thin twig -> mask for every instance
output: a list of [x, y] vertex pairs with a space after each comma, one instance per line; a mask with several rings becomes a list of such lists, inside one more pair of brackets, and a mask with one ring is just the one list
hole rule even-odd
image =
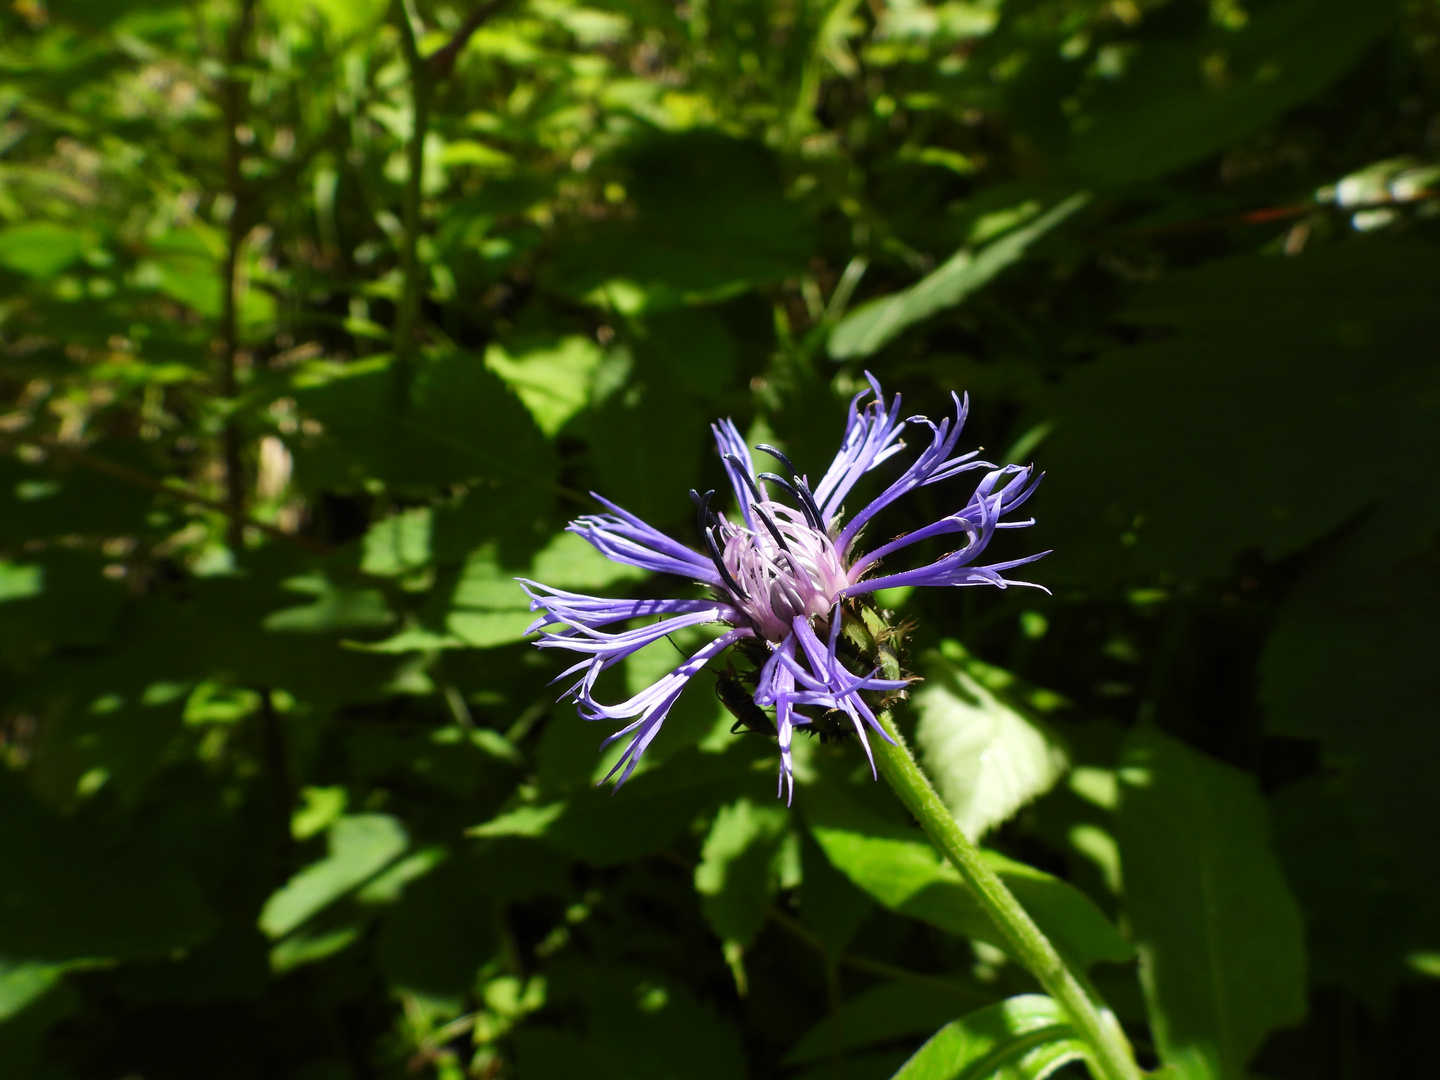
[[458, 56], [472, 35], [499, 10], [503, 7], [507, 0], [490, 0], [475, 9], [457, 29], [448, 43], [425, 59], [432, 76], [437, 79], [443, 79], [450, 74]]

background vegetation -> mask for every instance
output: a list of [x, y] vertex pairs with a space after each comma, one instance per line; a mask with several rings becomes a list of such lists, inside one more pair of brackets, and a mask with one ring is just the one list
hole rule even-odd
[[[902, 718], [965, 826], [1010, 859], [1006, 877], [1121, 1013], [1148, 1066], [1163, 1056], [1184, 1079], [1433, 1076], [1440, 993], [1440, 804], [1434, 797], [1440, 633], [1440, 302], [1440, 10], [1432, 0], [714, 0], [268, 1], [14, 0], [0, 17], [0, 1068], [6, 1080], [676, 1077], [882, 1080], [948, 1020], [1030, 988], [848, 745], [807, 746], [795, 809], [773, 800], [774, 745], [732, 725], [702, 680], [620, 794], [594, 789], [601, 732], [552, 702], [556, 660], [529, 647], [516, 573], [566, 587], [667, 592], [678, 583], [636, 579], [560, 530], [596, 490], [684, 537], [691, 486], [721, 486], [706, 423], [726, 415], [818, 474], [867, 367], [916, 412], [943, 413], [951, 389], [972, 394], [971, 446], [1046, 469], [1034, 530], [1007, 536], [1008, 555], [1053, 546], [1031, 575], [1054, 591], [943, 590], [887, 598], [914, 625], [911, 666], [928, 679]], [[617, 693], [675, 662], [664, 646], [615, 673]], [[897, 512], [890, 530], [944, 513], [942, 492]]]

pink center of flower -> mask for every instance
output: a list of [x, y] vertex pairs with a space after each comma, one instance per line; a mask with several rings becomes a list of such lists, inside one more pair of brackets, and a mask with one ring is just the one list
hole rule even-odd
[[823, 618], [831, 614], [840, 591], [849, 584], [846, 570], [828, 534], [813, 527], [801, 512], [774, 501], [766, 501], [751, 508], [757, 528], [753, 530], [719, 519], [723, 563], [744, 595], [732, 594], [732, 602], [747, 617], [761, 636], [777, 643], [791, 632], [794, 617]]

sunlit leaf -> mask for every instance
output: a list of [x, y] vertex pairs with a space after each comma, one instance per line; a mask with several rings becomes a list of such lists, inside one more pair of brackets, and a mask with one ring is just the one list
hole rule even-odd
[[385, 814], [359, 814], [339, 817], [328, 831], [329, 854], [298, 873], [268, 899], [260, 916], [259, 925], [272, 939], [284, 936], [321, 910], [373, 877], [398, 857], [408, 845], [408, 835], [398, 820]]
[[914, 734], [925, 766], [965, 834], [974, 840], [1012, 815], [1019, 808], [1049, 789], [1068, 765], [1065, 752], [1042, 726], [1000, 695], [971, 676], [962, 665], [936, 655], [925, 669], [926, 680], [913, 698], [919, 717]]
[[766, 910], [778, 881], [772, 865], [788, 829], [789, 816], [782, 804], [759, 804], [743, 798], [720, 808], [702, 847], [701, 860], [695, 871], [695, 887], [701, 898], [701, 909], [710, 925], [723, 942], [747, 947], [766, 920]]
[[1088, 200], [1086, 195], [1074, 195], [1032, 221], [975, 250], [961, 249], [919, 282], [898, 293], [866, 302], [847, 314], [831, 333], [828, 346], [830, 355], [837, 360], [871, 355], [912, 325], [944, 309], [955, 306], [1023, 256], [1029, 246], [1078, 210]]
[[53, 222], [35, 221], [11, 225], [0, 230], [0, 265], [27, 276], [44, 280], [52, 277], [78, 259], [87, 247], [86, 237], [82, 231]]
[[940, 1029], [895, 1075], [893, 1080], [1042, 1080], [1067, 1063], [1088, 1058], [1088, 1047], [1071, 1026], [1058, 1006], [1049, 998], [1039, 995], [1016, 996], [963, 1017]]
[[[1004, 949], [1004, 939], [955, 870], [915, 828], [879, 817], [835, 785], [817, 785], [805, 788], [801, 805], [814, 837], [833, 865], [881, 904], [961, 936], [979, 938]], [[1098, 960], [1124, 961], [1134, 952], [1087, 896], [1061, 880], [992, 852], [985, 854], [992, 866], [1058, 948], [1084, 967]]]

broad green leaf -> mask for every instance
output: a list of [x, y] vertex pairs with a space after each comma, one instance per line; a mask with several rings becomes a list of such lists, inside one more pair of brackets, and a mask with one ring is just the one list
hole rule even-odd
[[[921, 919], [954, 934], [982, 939], [1003, 948], [1003, 936], [975, 901], [957, 872], [915, 828], [878, 817], [836, 785], [814, 785], [804, 788], [801, 804], [813, 836], [834, 866], [875, 899], [890, 909]], [[990, 852], [985, 857], [1045, 933], [1072, 960], [1084, 968], [1099, 960], [1124, 961], [1134, 953], [1092, 901], [1072, 886], [1045, 873]]]
[[[667, 760], [664, 766], [636, 776], [617, 791], [608, 786], [583, 788], [566, 801], [531, 807], [520, 807], [470, 830], [472, 835], [491, 837], [542, 837], [559, 850], [596, 865], [615, 865], [663, 849], [686, 829], [696, 814], [736, 795], [736, 791], [774, 789], [767, 783], [757, 785], [750, 758], [740, 753], [708, 754], [686, 748]], [[560, 722], [582, 723], [571, 717], [559, 717]]]
[[528, 626], [536, 619], [529, 609], [529, 601], [514, 579], [515, 575], [498, 564], [493, 547], [487, 547], [476, 552], [468, 559], [452, 594], [445, 624], [446, 630], [467, 645], [482, 648], [508, 644], [523, 640]]
[[684, 302], [728, 298], [759, 283], [777, 281], [802, 271], [812, 250], [812, 230], [803, 209], [785, 198], [776, 161], [770, 150], [758, 142], [733, 138], [716, 130], [699, 129], [672, 133], [656, 132], [625, 147], [618, 162], [629, 172], [627, 186], [637, 211], [634, 219], [606, 222], [583, 234], [553, 260], [548, 274], [561, 291], [616, 307], [628, 314], [663, 310]]
[[62, 983], [49, 993], [41, 995], [20, 1012], [0, 1023], [0, 1075], [18, 1080], [30, 1080], [37, 1075], [48, 1057], [46, 1043], [48, 1032], [60, 1021], [77, 1011], [83, 1005], [80, 995]]
[[60, 549], [47, 550], [41, 560], [18, 562], [0, 561], [0, 649], [13, 656], [56, 646], [96, 646], [108, 643], [120, 615], [125, 593], [121, 584], [102, 575], [105, 560], [89, 552]]
[[485, 364], [511, 387], [530, 411], [542, 431], [548, 436], [554, 436], [573, 415], [585, 407], [590, 397], [592, 377], [603, 356], [601, 348], [592, 338], [577, 336], [566, 337], [555, 342], [524, 348], [518, 343], [511, 346], [513, 352], [498, 344], [490, 345], [485, 354]]
[[903, 1037], [931, 1032], [985, 1000], [983, 994], [956, 983], [953, 993], [946, 993], [931, 984], [897, 981], [883, 983], [844, 1002], [835, 1014], [812, 1027], [787, 1054], [784, 1060], [788, 1065], [822, 1061], [832, 1056], [837, 1048], [846, 1052]]
[[[9, 457], [0, 457], [0, 539], [9, 545], [19, 545], [31, 540], [73, 535], [119, 536], [144, 531], [156, 501], [154, 493], [96, 471], [53, 458], [40, 467]], [[157, 479], [147, 455], [123, 444], [92, 447], [91, 454]]]
[[800, 917], [806, 926], [819, 937], [831, 957], [837, 957], [844, 952], [864, 922], [874, 911], [875, 901], [834, 866], [808, 833], [801, 842], [802, 880], [799, 892]]
[[0, 912], [0, 952], [19, 981], [7, 987], [15, 1002], [47, 977], [44, 966], [77, 960], [158, 956], [194, 945], [214, 930], [214, 920], [197, 885], [158, 837], [138, 831], [91, 828], [82, 820], [62, 818], [41, 807], [8, 769], [0, 772]]
[[[1440, 501], [1419, 473], [1413, 486], [1366, 514], [1312, 560], [1286, 598], [1261, 658], [1259, 694], [1268, 731], [1287, 737], [1322, 740], [1327, 776], [1348, 805], [1332, 807], [1321, 820], [1335, 820], [1341, 841], [1309, 837], [1308, 879], [1326, 913], [1311, 916], [1311, 939], [1319, 936], [1318, 920], [1333, 927], [1319, 946], [1332, 958], [1344, 943], [1342, 970], [1374, 996], [1399, 973], [1397, 958], [1407, 936], [1415, 948], [1431, 938], [1417, 929], [1440, 916], [1440, 855], [1430, 841], [1440, 827], [1440, 811], [1432, 794], [1431, 767], [1440, 749], [1440, 731], [1435, 722], [1435, 702], [1440, 699], [1440, 677], [1433, 659], [1440, 644], [1440, 560], [1435, 556], [1434, 537], [1440, 530]], [[1331, 850], [1346, 841], [1354, 857], [1342, 859]], [[1352, 909], [1348, 916], [1335, 908], [1343, 897]], [[1402, 902], [1393, 890], [1398, 884], [1412, 898]], [[1367, 874], [1356, 874], [1355, 864], [1372, 867]], [[1407, 918], [1397, 914], [1396, 905], [1410, 909]]]
[[974, 841], [1014, 813], [1022, 806], [1050, 789], [1067, 767], [1067, 755], [1044, 728], [1001, 693], [979, 682], [959, 663], [934, 654], [924, 669], [925, 681], [913, 698], [919, 717], [914, 735], [925, 766], [965, 834]]
[[1149, 728], [1137, 730], [1126, 743], [1121, 770], [1121, 798], [1117, 821], [1125, 885], [1125, 906], [1140, 955], [1142, 982], [1160, 1056], [1184, 1080], [1243, 1080], [1251, 1057], [1271, 1029], [1300, 1021], [1306, 1012], [1305, 963], [1300, 914], [1269, 844], [1267, 810], [1252, 778]]
[[[1432, 345], [1440, 329], [1440, 313], [1428, 284], [1440, 276], [1440, 253], [1431, 247], [1376, 239], [1338, 243], [1295, 258], [1249, 256], [1218, 261], [1168, 277], [1141, 293], [1129, 316], [1141, 325], [1170, 331], [1107, 355], [1067, 377], [1056, 397], [1060, 423], [1045, 447], [1046, 505], [1035, 540], [1040, 548], [1052, 537], [1058, 552], [1046, 562], [1048, 574], [1101, 582], [1129, 573], [1165, 572], [1185, 578], [1225, 574], [1236, 554], [1255, 547], [1270, 560], [1287, 555], [1339, 527], [1367, 505], [1410, 488], [1410, 477], [1440, 469], [1440, 441], [1428, 436], [1440, 422], [1440, 372]], [[1407, 469], [1375, 469], [1375, 461], [1407, 461]], [[1364, 454], [1335, 454], [1336, 446], [1366, 447]], [[1236, 511], [1235, 492], [1249, 492], [1244, 512]]]
[[845, 316], [829, 335], [829, 355], [838, 360], [872, 355], [910, 326], [942, 310], [955, 306], [1023, 256], [1030, 245], [1081, 208], [1089, 197], [1081, 194], [1068, 198], [1034, 220], [999, 237], [977, 250], [962, 249], [920, 281], [899, 293], [866, 302]]
[[293, 578], [285, 584], [287, 588], [297, 593], [310, 594], [315, 598], [309, 603], [280, 609], [271, 613], [260, 624], [265, 631], [280, 633], [314, 634], [361, 633], [383, 629], [393, 621], [394, 617], [388, 608], [382, 593], [374, 589], [337, 586], [321, 574]]
[[415, 507], [373, 523], [364, 537], [361, 570], [367, 574], [382, 576], [397, 576], [423, 567], [431, 561], [432, 510], [428, 507]]
[[523, 575], [501, 565], [494, 545], [472, 552], [453, 591], [445, 628], [461, 641], [474, 647], [491, 647], [523, 640], [526, 629], [537, 617], [530, 611], [528, 599], [514, 578], [525, 576], [554, 587], [582, 591], [601, 590], [617, 582], [632, 581], [644, 577], [642, 570], [609, 560], [577, 533], [560, 532], [536, 556]]
[[343, 39], [363, 31], [372, 31], [384, 15], [388, 5], [385, 0], [266, 0], [266, 5], [279, 19], [303, 23], [311, 15], [320, 16], [337, 39]]
[[553, 1026], [526, 1025], [515, 1036], [517, 1072], [528, 1080], [575, 1080], [578, 1076], [598, 1080], [673, 1080], [679, 1070], [694, 1080], [735, 1080], [747, 1074], [738, 1031], [696, 1000], [683, 985], [650, 972], [630, 971], [596, 963], [582, 967], [574, 964], [550, 981], [549, 1002], [579, 1001], [587, 1020], [583, 1037]]
[[51, 990], [62, 978], [69, 965], [31, 962], [13, 963], [0, 960], [0, 1023], [25, 1009], [32, 1003]]
[[1096, 89], [1071, 116], [1072, 134], [1066, 152], [1069, 166], [1087, 183], [1119, 185], [1157, 177], [1215, 152], [1268, 123], [1285, 110], [1311, 97], [1356, 63], [1394, 9], [1388, 0], [1354, 3], [1349, 0], [1286, 0], [1246, 8], [1242, 25], [1234, 28], [1211, 27], [1186, 41], [1164, 40], [1141, 43], [1114, 77], [1097, 81]]
[[428, 354], [402, 397], [398, 374], [383, 360], [351, 365], [343, 369], [321, 368], [299, 377], [295, 397], [300, 409], [320, 422], [322, 433], [301, 441], [295, 449], [296, 477], [305, 486], [355, 489], [373, 477], [399, 490], [427, 494], [447, 485], [484, 480], [499, 484], [550, 487], [554, 478], [555, 454], [525, 407], [478, 356], [456, 351]]
[[700, 466], [702, 449], [709, 440], [705, 423], [708, 419], [696, 405], [695, 398], [666, 366], [645, 372], [633, 379], [633, 385], [618, 391], [585, 415], [583, 427], [591, 452], [591, 459], [606, 498], [655, 525], [693, 517], [687, 493]]
[[1087, 1048], [1056, 1004], [1044, 995], [1023, 995], [989, 1006], [954, 1021], [942, 1028], [901, 1067], [892, 1080], [1043, 1080], [1067, 1062], [1087, 1059]]
[[88, 245], [83, 231], [53, 222], [33, 221], [8, 226], [0, 230], [0, 265], [26, 276], [43, 280], [51, 278], [81, 257]]
[[299, 872], [267, 900], [259, 920], [259, 927], [272, 938], [283, 937], [332, 903], [372, 878], [403, 853], [409, 842], [405, 829], [395, 817], [382, 814], [343, 815], [328, 829], [328, 855]]
[[364, 928], [359, 921], [349, 921], [332, 926], [302, 926], [275, 944], [270, 953], [270, 967], [278, 974], [284, 974], [299, 967], [326, 959], [342, 951], [359, 939]]
[[467, 830], [468, 835], [485, 838], [512, 837], [542, 837], [550, 826], [564, 814], [567, 808], [564, 803], [552, 803], [541, 806], [523, 806], [500, 815], [490, 821]]
[[642, 580], [647, 576], [644, 570], [608, 559], [579, 534], [567, 530], [556, 534], [546, 546], [537, 553], [527, 575], [547, 585], [578, 591], [606, 588], [618, 583]]
[[451, 859], [405, 889], [403, 897], [383, 917], [376, 955], [378, 965], [392, 983], [412, 991], [431, 994], [462, 995], [474, 985], [477, 970], [489, 959], [497, 944], [493, 923], [483, 915], [488, 902], [474, 860]]
[[702, 846], [701, 861], [695, 871], [695, 887], [707, 922], [724, 943], [748, 947], [765, 922], [767, 908], [778, 883], [775, 860], [788, 831], [790, 815], [781, 803], [756, 803], [744, 797], [721, 807]]

